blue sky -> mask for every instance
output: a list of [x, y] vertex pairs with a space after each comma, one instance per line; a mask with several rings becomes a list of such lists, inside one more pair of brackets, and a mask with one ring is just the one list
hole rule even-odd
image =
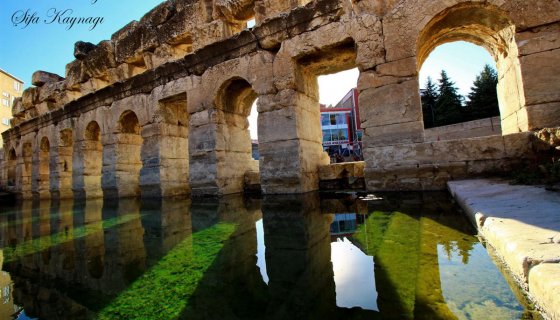
[[[147, 11], [164, 1], [160, 0], [144, 0], [140, 1], [124, 0], [26, 0], [10, 1], [4, 0], [0, 14], [0, 38], [4, 47], [0, 50], [0, 67], [24, 81], [26, 87], [30, 85], [32, 73], [38, 69], [56, 73], [64, 77], [65, 65], [73, 60], [73, 44], [80, 40], [95, 43], [110, 38], [111, 34], [132, 20], [139, 20]], [[486, 62], [494, 66], [493, 60], [484, 49], [464, 42], [455, 42], [439, 46], [426, 60], [420, 74], [420, 86], [424, 87], [427, 77], [431, 76], [436, 81], [442, 68], [446, 70], [463, 95], [467, 94], [474, 78]], [[322, 103], [335, 104], [348, 90], [356, 85], [358, 74], [356, 69], [342, 73], [319, 78]], [[75, 25], [68, 30], [68, 24], [49, 23], [53, 19], [48, 15], [54, 12], [62, 12], [67, 9], [73, 10], [72, 17], [102, 17], [104, 21], [91, 30], [91, 25]], [[26, 26], [26, 21], [20, 23], [21, 15], [25, 12], [32, 16], [35, 12], [38, 19]], [[14, 26], [14, 21], [19, 24]]]
[[[2, 8], [0, 12], [0, 39], [2, 39], [2, 47], [0, 51], [0, 67], [25, 82], [25, 87], [30, 86], [32, 72], [39, 70], [44, 70], [64, 76], [66, 64], [74, 60], [73, 53], [74, 43], [81, 40], [97, 44], [99, 42], [110, 38], [113, 33], [131, 21], [140, 19], [145, 13], [163, 1], [159, 0], [44, 0], [2, 0]], [[53, 19], [47, 15], [54, 9], [59, 12], [69, 9], [73, 10], [72, 16], [79, 17], [101, 17], [105, 20], [90, 31], [90, 25], [75, 25], [67, 31], [68, 24], [48, 23]], [[24, 22], [15, 27], [12, 18], [18, 23], [21, 19], [21, 12], [27, 11], [32, 16], [34, 12], [39, 19], [38, 23], [31, 23], [26, 27]]]

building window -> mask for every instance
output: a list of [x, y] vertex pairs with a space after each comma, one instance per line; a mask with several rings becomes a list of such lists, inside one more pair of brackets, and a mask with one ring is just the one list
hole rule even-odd
[[2, 124], [7, 125], [5, 126], [10, 126], [10, 119], [4, 118], [2, 118]]
[[14, 90], [18, 92], [21, 91], [21, 83], [17, 81], [14, 81]]
[[3, 92], [2, 94], [5, 98], [9, 98], [10, 96], [10, 94], [6, 92]]
[[346, 114], [343, 114], [341, 113], [336, 115], [337, 120], [336, 121], [338, 125], [342, 125], [346, 124]]
[[4, 99], [6, 98], [2, 99], [2, 105], [7, 106], [5, 107], [10, 107], [10, 103], [9, 99]]

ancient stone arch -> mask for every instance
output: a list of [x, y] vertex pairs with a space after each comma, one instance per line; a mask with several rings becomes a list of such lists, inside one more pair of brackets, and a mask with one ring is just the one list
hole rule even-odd
[[[40, 138], [47, 136], [52, 145], [53, 172], [62, 174], [63, 157], [58, 146], [60, 131], [73, 127], [72, 186], [75, 194], [99, 196], [97, 182], [86, 183], [99, 178], [90, 168], [99, 168], [85, 161], [87, 152], [102, 153], [102, 189], [108, 194], [119, 196], [169, 196], [183, 194], [218, 195], [243, 191], [242, 176], [256, 167], [246, 165], [238, 137], [245, 136], [245, 122], [231, 120], [226, 113], [244, 115], [243, 101], [258, 98], [260, 159], [258, 165], [263, 193], [301, 193], [318, 189], [320, 167], [328, 166], [328, 158], [322, 151], [316, 76], [355, 67], [360, 71], [358, 86], [360, 110], [364, 131], [365, 180], [368, 190], [441, 189], [447, 180], [509, 170], [534, 156], [531, 142], [537, 129], [560, 126], [559, 100], [560, 48], [560, 2], [552, 0], [533, 2], [518, 0], [467, 1], [463, 0], [437, 1], [395, 0], [388, 1], [308, 0], [178, 0], [163, 2], [138, 21], [133, 21], [97, 45], [76, 44], [75, 59], [67, 65], [65, 78], [39, 71], [33, 76], [35, 87], [28, 88], [14, 104], [14, 128], [3, 134], [6, 149], [17, 145], [16, 191], [24, 197], [30, 197], [32, 180], [39, 181]], [[426, 57], [437, 45], [458, 39], [470, 41], [488, 48], [496, 60], [500, 76], [500, 103], [504, 135], [446, 141], [425, 141], [419, 92], [418, 71]], [[93, 120], [100, 128], [100, 141], [87, 138], [87, 127]], [[138, 123], [119, 122], [126, 111], [135, 113]], [[52, 179], [50, 191], [61, 190], [60, 179]], [[246, 19], [256, 19], [256, 26], [246, 30]]]
[[527, 122], [519, 122], [517, 113], [526, 114], [527, 110], [524, 107], [524, 91], [517, 89], [522, 87], [521, 73], [518, 56], [517, 44], [515, 40], [515, 26], [504, 11], [493, 5], [485, 3], [477, 3], [465, 2], [446, 9], [435, 16], [423, 29], [418, 39], [418, 50], [417, 57], [419, 69], [432, 50], [444, 43], [461, 40], [470, 42], [483, 47], [489, 52], [496, 62], [499, 80], [498, 87], [498, 98], [500, 102], [503, 128], [505, 134], [528, 130]]

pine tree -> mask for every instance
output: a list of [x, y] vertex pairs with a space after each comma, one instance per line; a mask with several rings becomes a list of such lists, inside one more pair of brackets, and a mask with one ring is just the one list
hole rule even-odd
[[439, 95], [435, 107], [436, 126], [440, 126], [463, 122], [465, 120], [465, 111], [462, 105], [463, 97], [458, 94], [458, 90], [455, 86], [455, 83], [451, 81], [444, 69], [439, 80]]
[[436, 102], [438, 98], [438, 94], [436, 86], [429, 76], [426, 83], [425, 89], [422, 93], [421, 97], [422, 105], [423, 116], [425, 128], [430, 128], [436, 126], [435, 117], [435, 108]]
[[469, 101], [467, 101], [467, 109], [469, 113], [469, 118], [472, 120], [496, 116], [499, 116], [499, 106], [497, 98], [497, 91], [496, 89], [498, 81], [497, 71], [487, 64], [486, 64], [480, 74], [476, 78], [471, 89], [471, 91], [468, 96]]

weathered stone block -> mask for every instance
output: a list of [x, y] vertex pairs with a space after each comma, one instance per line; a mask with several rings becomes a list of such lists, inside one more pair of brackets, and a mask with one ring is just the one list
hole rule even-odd
[[489, 136], [487, 137], [483, 137], [467, 139], [442, 141], [432, 142], [434, 150], [434, 157], [438, 163], [447, 162], [452, 162], [474, 160], [489, 160], [502, 159], [505, 155], [505, 151], [504, 142], [502, 136]]
[[23, 107], [27, 110], [31, 108], [38, 102], [39, 90], [37, 87], [29, 87], [23, 91], [22, 97], [22, 101]]
[[365, 131], [363, 140], [364, 148], [372, 147], [382, 145], [393, 145], [424, 142], [424, 126], [422, 121], [414, 121], [412, 122], [407, 122], [392, 124], [381, 126], [376, 126], [366, 127], [362, 125]]
[[[534, 105], [560, 101], [560, 49], [556, 49], [548, 51], [524, 56], [520, 58], [521, 70], [525, 95], [526, 105]], [[530, 120], [529, 127], [544, 127], [535, 122]]]
[[74, 61], [66, 65], [66, 73], [65, 71], [67, 88], [71, 90], [75, 89], [79, 89], [79, 84], [87, 80], [87, 76], [84, 70], [82, 61], [78, 60], [74, 60]]
[[48, 83], [52, 83], [57, 82], [64, 80], [65, 79], [56, 74], [44, 71], [37, 71], [33, 73], [32, 78], [32, 84], [36, 86], [41, 87], [46, 84]]
[[523, 56], [541, 52], [548, 51], [559, 48], [560, 44], [557, 39], [560, 32], [560, 23], [555, 23], [555, 24], [539, 27], [529, 31], [516, 33], [516, 40], [520, 55]]
[[74, 48], [74, 57], [79, 60], [82, 60], [86, 58], [90, 52], [94, 50], [97, 46], [92, 43], [88, 42], [79, 41], [75, 43]]
[[526, 106], [527, 111], [528, 123], [529, 130], [535, 130], [543, 128], [552, 127], [556, 127], [560, 126], [560, 102], [552, 102], [548, 103]]
[[84, 72], [90, 77], [102, 78], [108, 80], [108, 69], [117, 67], [117, 64], [115, 58], [113, 44], [111, 41], [102, 41], [88, 54], [87, 58], [83, 59]]
[[142, 17], [139, 22], [141, 24], [148, 25], [154, 27], [158, 26], [165, 23], [172, 17], [176, 14], [177, 10], [176, 11], [175, 3], [171, 1], [167, 1], [160, 4], [151, 10]]
[[529, 278], [529, 291], [536, 300], [538, 305], [545, 310], [547, 315], [552, 319], [556, 319], [560, 318], [560, 300], [557, 298], [560, 294], [560, 263], [542, 263], [530, 269]]
[[319, 167], [319, 176], [320, 180], [332, 180], [350, 177], [357, 178], [364, 178], [364, 172], [365, 162], [349, 162], [345, 163], [332, 164], [328, 165]]
[[389, 85], [377, 88], [369, 89], [360, 92], [359, 99], [360, 114], [362, 121], [362, 126], [367, 128], [383, 126], [409, 122], [422, 122], [422, 112], [419, 94], [418, 93], [418, 83], [416, 79], [397, 84]]
[[531, 140], [532, 136], [533, 136], [531, 132], [523, 132], [521, 133], [509, 134], [502, 136], [504, 142], [504, 146], [505, 156], [509, 158], [518, 158], [520, 159], [532, 156], [532, 144]]
[[381, 146], [370, 148], [366, 148], [364, 151], [365, 162], [367, 163], [369, 168], [385, 168], [383, 169], [407, 166], [405, 167], [410, 167], [429, 164], [433, 164], [436, 159], [434, 157], [433, 143], [419, 143], [417, 144], [404, 144], [392, 146]]

